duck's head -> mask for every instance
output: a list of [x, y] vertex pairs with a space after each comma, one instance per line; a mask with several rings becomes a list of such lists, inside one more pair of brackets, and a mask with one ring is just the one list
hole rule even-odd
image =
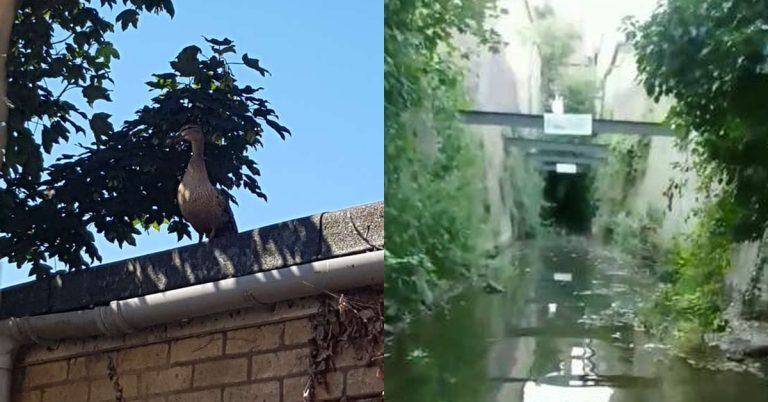
[[186, 124], [181, 128], [177, 134], [168, 141], [169, 144], [177, 144], [183, 140], [192, 143], [204, 143], [204, 137], [202, 131], [198, 125], [192, 124]]

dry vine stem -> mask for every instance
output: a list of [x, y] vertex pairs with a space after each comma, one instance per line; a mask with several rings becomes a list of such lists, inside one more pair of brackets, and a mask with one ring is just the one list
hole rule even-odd
[[119, 377], [117, 371], [113, 358], [110, 356], [108, 356], [107, 369], [107, 374], [108, 378], [112, 383], [113, 389], [115, 393], [115, 402], [125, 402], [125, 398], [123, 394], [123, 388], [119, 381]]
[[353, 297], [343, 294], [338, 295], [328, 292], [322, 303], [320, 310], [313, 320], [313, 334], [309, 378], [304, 390], [303, 396], [305, 402], [311, 402], [315, 401], [317, 386], [323, 386], [328, 390], [327, 374], [335, 369], [334, 358], [345, 348], [353, 348], [359, 360], [378, 367], [378, 375], [383, 378], [383, 358], [377, 350], [383, 343], [384, 338], [383, 327], [383, 293], [381, 289], [377, 289], [373, 292], [366, 292], [374, 302], [367, 302], [360, 298]]

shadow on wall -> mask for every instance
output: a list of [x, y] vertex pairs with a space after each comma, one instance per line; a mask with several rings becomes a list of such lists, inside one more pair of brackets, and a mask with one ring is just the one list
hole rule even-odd
[[129, 298], [294, 265], [383, 248], [383, 203], [379, 202], [352, 208], [319, 214], [279, 223], [209, 242], [191, 245], [59, 275], [7, 288], [0, 291], [0, 318], [34, 315], [74, 310], [107, 304], [111, 301]]

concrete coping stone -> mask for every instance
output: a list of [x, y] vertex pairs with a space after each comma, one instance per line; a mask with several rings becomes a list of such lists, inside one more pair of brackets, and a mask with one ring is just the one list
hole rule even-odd
[[194, 244], [96, 266], [10, 287], [0, 290], [0, 318], [31, 316], [84, 309], [107, 304], [114, 300], [120, 300], [289, 266], [381, 249], [384, 244], [384, 206], [382, 201], [345, 209], [317, 214], [274, 224], [201, 244]]

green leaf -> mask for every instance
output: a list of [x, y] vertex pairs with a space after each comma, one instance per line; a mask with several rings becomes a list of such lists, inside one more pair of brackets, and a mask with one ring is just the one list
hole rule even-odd
[[262, 76], [266, 76], [266, 74], [270, 74], [269, 71], [261, 67], [258, 59], [248, 57], [247, 53], [243, 54], [242, 59], [243, 63], [248, 67], [253, 69], [260, 73]]
[[230, 45], [219, 49], [214, 49], [214, 53], [215, 53], [219, 56], [223, 56], [224, 54], [231, 53], [236, 53], [234, 45]]
[[179, 75], [188, 77], [195, 76], [199, 70], [199, 61], [198, 56], [201, 52], [200, 48], [193, 45], [184, 48], [170, 64], [173, 69], [178, 72]]
[[282, 139], [285, 139], [285, 134], [291, 135], [290, 131], [287, 127], [283, 126], [275, 121], [270, 119], [265, 119], [266, 123], [274, 130], [275, 130]]
[[123, 31], [127, 30], [127, 29], [131, 24], [135, 28], [137, 28], [139, 13], [137, 10], [131, 9], [126, 9], [117, 15], [116, 22], [120, 23]]
[[162, 74], [152, 74], [152, 76], [162, 80], [171, 80], [171, 79], [175, 80], [177, 76], [175, 73], [164, 73]]
[[109, 64], [112, 58], [119, 59], [120, 55], [118, 51], [113, 47], [112, 43], [106, 42], [100, 46], [95, 53], [96, 56], [102, 58], [105, 63]]
[[82, 90], [82, 94], [86, 99], [89, 106], [93, 106], [93, 103], [97, 100], [102, 100], [111, 101], [111, 99], [107, 90], [107, 89], [101, 86], [92, 84], [85, 86]]
[[30, 269], [28, 275], [29, 277], [34, 276], [37, 278], [43, 278], [49, 276], [54, 268], [47, 264], [41, 263], [35, 263]]
[[228, 38], [225, 38], [222, 40], [217, 39], [213, 38], [208, 38], [204, 36], [203, 35], [204, 40], [210, 44], [212, 45], [221, 47], [222, 46], [229, 46], [233, 44], [233, 41]]
[[98, 138], [103, 137], [109, 135], [114, 132], [114, 128], [111, 122], [109, 122], [110, 114], [102, 112], [93, 114], [89, 122], [90, 127], [94, 134]]
[[175, 9], [172, 0], [162, 0], [163, 7], [166, 11], [171, 17], [172, 19], [175, 15]]
[[43, 127], [42, 132], [42, 145], [45, 152], [49, 154], [51, 152], [53, 145], [59, 143], [59, 140], [63, 138], [63, 139], [67, 140], [69, 131], [64, 124], [57, 120], [54, 121], [48, 126]]

